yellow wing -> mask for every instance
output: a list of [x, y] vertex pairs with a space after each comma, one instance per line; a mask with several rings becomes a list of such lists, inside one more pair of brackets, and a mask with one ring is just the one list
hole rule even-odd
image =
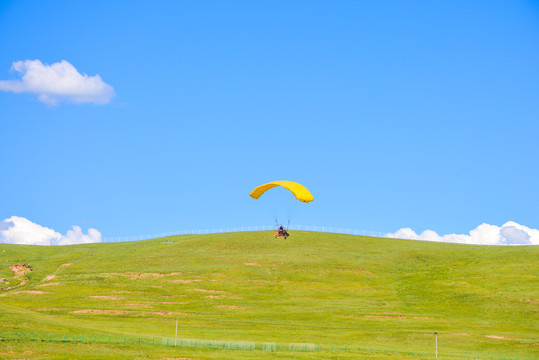
[[309, 190], [302, 185], [298, 183], [290, 181], [274, 181], [257, 187], [251, 191], [250, 196], [257, 199], [264, 193], [268, 190], [277, 186], [281, 186], [292, 192], [297, 199], [303, 202], [307, 203], [312, 201], [313, 197]]

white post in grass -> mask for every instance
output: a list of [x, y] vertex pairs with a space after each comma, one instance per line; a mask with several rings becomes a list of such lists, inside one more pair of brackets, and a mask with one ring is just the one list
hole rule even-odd
[[178, 322], [178, 316], [176, 319], [176, 326], [175, 335], [175, 339], [174, 346], [176, 347], [177, 342], [177, 338]]
[[434, 331], [435, 337], [435, 352], [436, 358], [438, 358], [437, 345], [437, 334], [439, 333], [435, 332]]

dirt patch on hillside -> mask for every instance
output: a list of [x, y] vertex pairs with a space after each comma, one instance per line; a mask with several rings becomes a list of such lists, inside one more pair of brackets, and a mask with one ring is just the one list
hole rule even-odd
[[131, 272], [127, 273], [101, 273], [97, 275], [98, 277], [109, 278], [119, 277], [123, 277], [127, 278], [131, 280], [150, 279], [155, 279], [165, 277], [173, 276], [177, 276], [182, 274], [181, 272], [165, 273], [134, 273]]
[[44, 294], [48, 293], [48, 292], [37, 290], [20, 290], [22, 291], [17, 291], [6, 293], [0, 294], [0, 298], [1, 297], [9, 295], [22, 294], [20, 293], [29, 294]]
[[200, 282], [203, 280], [187, 279], [178, 279], [174, 280], [171, 280], [171, 282], [176, 283], [187, 283]]
[[210, 298], [219, 298], [223, 297], [235, 299], [242, 299], [242, 298], [238, 296], [228, 292], [220, 290], [205, 289], [201, 289], [197, 288], [196, 289], [192, 289], [192, 291], [211, 293], [211, 295], [205, 297]]
[[44, 281], [49, 281], [54, 279], [57, 277], [54, 275], [50, 275], [46, 277], [45, 277]]
[[485, 335], [485, 337], [494, 339], [511, 340], [520, 340], [519, 338], [509, 337], [494, 335]]
[[195, 288], [194, 291], [203, 292], [219, 293], [224, 294], [231, 294], [224, 291], [218, 290], [207, 289], [203, 289]]
[[39, 287], [52, 286], [56, 285], [60, 285], [62, 284], [58, 282], [54, 282], [52, 283], [48, 283], [36, 285]]
[[73, 265], [73, 263], [64, 263], [66, 264], [62, 264], [61, 267], [67, 267]]
[[371, 318], [392, 318], [403, 319], [408, 317], [404, 315], [364, 315], [364, 317]]
[[187, 302], [178, 302], [162, 301], [157, 301], [156, 303], [162, 304], [179, 305], [187, 304]]
[[245, 308], [245, 306], [229, 305], [216, 305], [217, 308], [235, 309], [241, 309]]
[[125, 306], [130, 308], [141, 309], [152, 309], [155, 307], [151, 305], [146, 303], [128, 302]]
[[18, 264], [14, 265], [10, 265], [9, 267], [14, 273], [13, 278], [18, 278], [22, 276], [23, 276], [31, 271], [32, 271], [32, 267], [26, 264]]
[[113, 310], [93, 309], [79, 309], [81, 310], [77, 310], [73, 311], [73, 314], [86, 314], [105, 315], [122, 315], [134, 313], [133, 311], [119, 310]]
[[244, 263], [244, 265], [249, 266], [261, 266], [260, 264], [252, 262], [248, 262], [250, 263]]
[[89, 298], [99, 299], [110, 300], [118, 300], [123, 299], [123, 297], [111, 295], [97, 295], [95, 296], [89, 296]]
[[104, 315], [123, 315], [142, 316], [161, 315], [159, 316], [170, 315], [175, 315], [173, 316], [182, 315], [197, 315], [193, 313], [177, 312], [167, 312], [163, 311], [159, 312], [135, 311], [129, 310], [123, 310], [101, 309], [79, 309], [81, 310], [76, 310], [71, 313], [76, 314], [81, 314]]
[[249, 279], [246, 281], [255, 282], [259, 282], [270, 283], [268, 282], [274, 283], [277, 281], [275, 280], [269, 280], [253, 279]]

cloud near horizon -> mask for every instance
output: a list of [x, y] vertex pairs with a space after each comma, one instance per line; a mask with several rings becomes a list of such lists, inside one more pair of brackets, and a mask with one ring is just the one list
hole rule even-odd
[[[414, 240], [481, 245], [539, 245], [539, 230], [526, 227], [510, 220], [500, 227], [495, 225], [481, 224], [467, 234], [454, 234], [440, 235], [431, 230], [425, 230], [419, 235], [410, 228], [402, 228], [394, 233], [387, 233], [385, 237]], [[83, 233], [81, 228], [75, 225], [64, 235], [49, 228], [36, 224], [25, 218], [16, 216], [0, 221], [0, 243], [13, 244], [42, 245], [67, 245], [91, 243], [98, 243], [102, 241], [102, 235], [98, 230], [90, 228], [87, 234]]]
[[50, 65], [44, 64], [39, 60], [25, 60], [12, 63], [12, 70], [21, 75], [21, 80], [0, 80], [0, 90], [17, 93], [33, 93], [38, 95], [38, 100], [49, 105], [56, 105], [62, 101], [79, 104], [84, 103], [106, 104], [110, 102], [115, 93], [113, 87], [105, 83], [99, 75], [91, 76], [79, 73], [73, 65], [64, 60]]
[[0, 221], [0, 243], [13, 244], [38, 245], [69, 245], [101, 242], [101, 233], [95, 229], [88, 229], [88, 234], [84, 234], [79, 226], [73, 226], [71, 230], [67, 231], [65, 236], [53, 230], [34, 223], [27, 219], [13, 215], [11, 218]]
[[397, 232], [386, 234], [386, 237], [414, 240], [420, 240], [438, 242], [484, 245], [539, 245], [539, 230], [524, 226], [512, 221], [508, 221], [500, 227], [495, 225], [491, 225], [484, 223], [472, 230], [467, 234], [456, 234], [438, 235], [435, 231], [429, 230], [425, 230], [419, 235], [410, 228], [400, 228]]

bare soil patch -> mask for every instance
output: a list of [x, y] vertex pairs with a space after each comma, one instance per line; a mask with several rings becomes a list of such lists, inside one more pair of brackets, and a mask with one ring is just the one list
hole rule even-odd
[[67, 309], [63, 308], [34, 308], [29, 310], [38, 311], [44, 311], [42, 312], [51, 311], [64, 311]]
[[155, 303], [164, 304], [178, 305], [187, 304], [187, 302], [178, 302], [162, 301], [159, 301]]
[[17, 264], [15, 265], [10, 265], [9, 267], [14, 273], [13, 278], [18, 278], [32, 271], [32, 267], [26, 264]]
[[240, 309], [245, 308], [244, 306], [230, 305], [216, 305], [217, 308], [235, 309]]
[[129, 310], [122, 310], [100, 309], [79, 309], [81, 310], [76, 310], [71, 313], [76, 314], [81, 314], [104, 315], [127, 315], [140, 316], [159, 315], [163, 316], [164, 315], [197, 315], [193, 313], [177, 312], [164, 312], [166, 311], [156, 312], [139, 311]]
[[371, 318], [396, 318], [400, 319], [407, 318], [407, 316], [403, 315], [364, 315], [364, 317]]
[[44, 294], [48, 293], [48, 292], [37, 290], [20, 290], [22, 291], [17, 291], [6, 293], [0, 294], [0, 298], [1, 297], [9, 295], [22, 294], [20, 293], [31, 294]]
[[123, 299], [123, 297], [111, 295], [97, 295], [95, 296], [89, 296], [89, 298], [101, 299], [108, 300], [116, 300]]
[[93, 314], [100, 315], [98, 314], [113, 315], [123, 315], [131, 313], [133, 313], [133, 311], [119, 310], [113, 310], [93, 309], [82, 309], [78, 310], [72, 312], [75, 314]]
[[165, 273], [135, 273], [129, 272], [127, 273], [101, 273], [96, 276], [101, 277], [107, 278], [120, 277], [125, 277], [131, 280], [148, 279], [155, 279], [165, 277], [173, 276], [177, 276], [182, 274], [181, 272]]
[[126, 306], [131, 308], [146, 309], [152, 309], [154, 308], [152, 305], [148, 304], [132, 302], [128, 303], [127, 302]]
[[53, 275], [48, 275], [50, 276], [45, 277], [44, 281], [49, 281], [55, 278], [57, 276]]
[[228, 298], [237, 299], [241, 299], [241, 297], [225, 291], [219, 290], [204, 289], [200, 289], [196, 288], [191, 290], [199, 292], [211, 293], [211, 295], [205, 297], [210, 298], [224, 298], [224, 297]]
[[511, 340], [520, 340], [517, 338], [509, 337], [493, 335], [485, 335], [485, 337], [490, 338], [496, 339]]
[[56, 285], [60, 285], [62, 284], [58, 282], [54, 282], [52, 283], [48, 283], [36, 285], [39, 287], [52, 286]]
[[244, 263], [244, 265], [249, 266], [261, 266], [260, 264], [252, 262], [248, 262], [250, 263]]
[[204, 292], [220, 293], [223, 294], [231, 294], [224, 291], [219, 290], [203, 289], [196, 288], [192, 290], [195, 290], [193, 291]]

